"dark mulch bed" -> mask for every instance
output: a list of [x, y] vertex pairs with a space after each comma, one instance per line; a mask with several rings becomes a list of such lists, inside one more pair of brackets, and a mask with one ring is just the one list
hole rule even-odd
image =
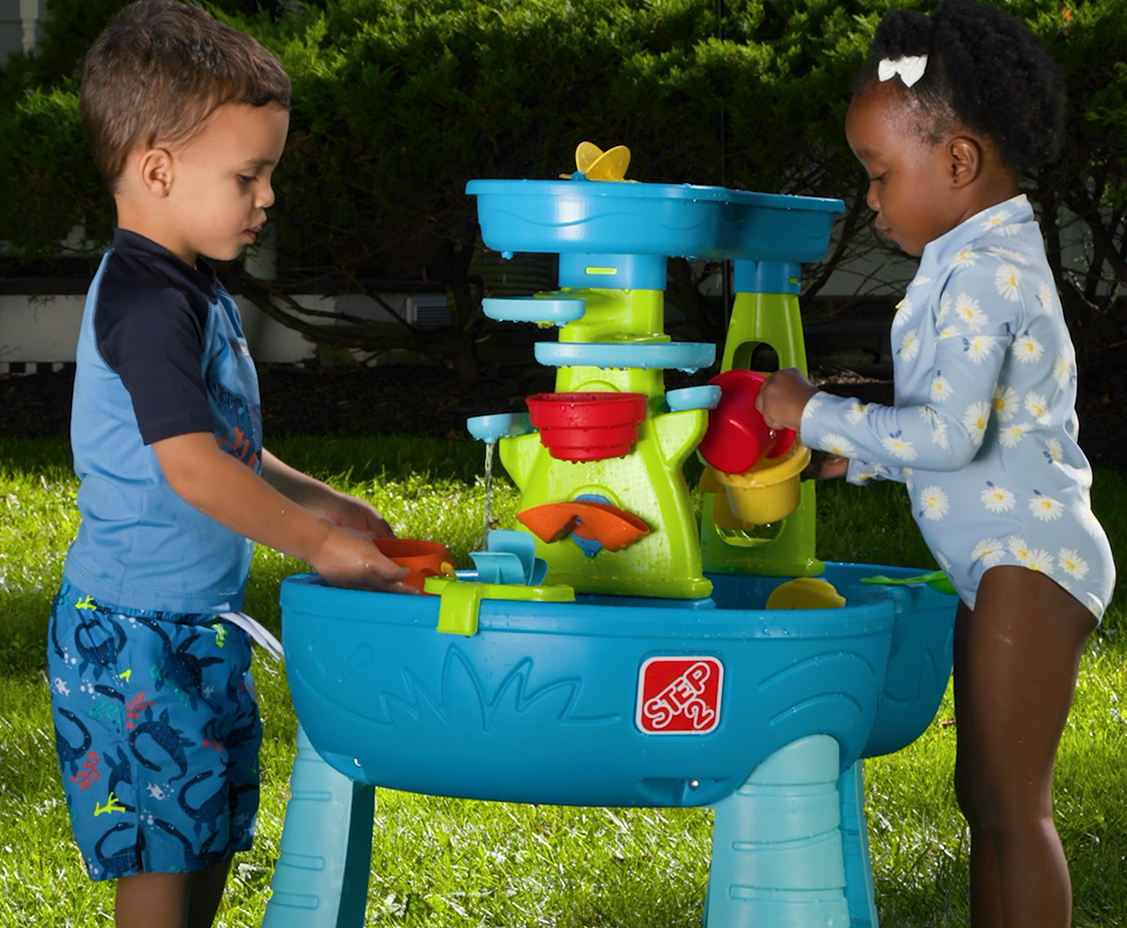
[[[451, 373], [434, 367], [394, 365], [349, 369], [325, 369], [310, 365], [262, 365], [260, 372], [264, 426], [266, 437], [294, 434], [372, 434], [394, 432], [455, 437], [465, 437], [465, 419], [470, 416], [524, 409], [524, 396], [553, 388], [554, 371], [529, 363], [498, 370], [471, 383], [460, 381]], [[0, 376], [0, 440], [4, 436], [38, 437], [67, 435], [73, 368], [59, 372]], [[1081, 444], [1093, 463], [1127, 470], [1127, 431], [1121, 427], [1121, 412], [1111, 398], [1097, 392], [1080, 397]], [[858, 397], [866, 402], [891, 403], [892, 391], [889, 381], [862, 377], [849, 371], [815, 369], [813, 379], [831, 392]], [[667, 389], [705, 381], [706, 375], [690, 377], [671, 371], [665, 373]]]

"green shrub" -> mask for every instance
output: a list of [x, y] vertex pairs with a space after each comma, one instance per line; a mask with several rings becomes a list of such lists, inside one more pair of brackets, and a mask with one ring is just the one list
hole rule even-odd
[[[277, 52], [294, 79], [293, 108], [288, 152], [278, 171], [276, 218], [283, 277], [351, 280], [392, 277], [443, 282], [452, 298], [454, 324], [446, 331], [424, 333], [399, 324], [305, 329], [328, 343], [411, 347], [442, 353], [472, 372], [476, 342], [483, 334], [482, 285], [472, 265], [478, 238], [474, 201], [463, 193], [466, 181], [476, 177], [553, 177], [572, 170], [576, 143], [627, 144], [635, 155], [629, 176], [647, 181], [696, 183], [844, 198], [848, 208], [838, 238], [823, 264], [807, 268], [809, 297], [837, 264], [871, 247], [861, 173], [845, 143], [842, 128], [849, 76], [860, 64], [879, 14], [903, 0], [725, 0], [720, 17], [714, 0], [517, 0], [488, 4], [470, 0], [326, 0], [287, 16], [221, 14]], [[1066, 154], [1057, 167], [1025, 182], [1046, 219], [1047, 237], [1084, 367], [1120, 370], [1114, 351], [1126, 319], [1116, 286], [1127, 280], [1127, 21], [1120, 0], [1085, 0], [1064, 8], [1058, 0], [1011, 0], [1005, 4], [1043, 36], [1068, 73], [1072, 98]], [[56, 88], [12, 99], [14, 73], [7, 75], [8, 105], [0, 114], [1, 236], [31, 254], [80, 221], [96, 241], [108, 235], [109, 213], [95, 195], [94, 169], [82, 159], [72, 108], [74, 43], [60, 27], [45, 42], [41, 73], [55, 75]], [[1088, 230], [1096, 248], [1076, 261], [1066, 261], [1061, 226], [1074, 215]], [[295, 322], [267, 287], [245, 278], [247, 293], [276, 316]], [[723, 315], [695, 305], [691, 317], [704, 338], [718, 338]], [[677, 299], [695, 299], [683, 268], [676, 268]], [[89, 17], [77, 17], [68, 36], [96, 32]], [[121, 0], [97, 0], [106, 16]], [[41, 126], [47, 110], [57, 113], [54, 125]], [[228, 12], [247, 3], [227, 0]]]
[[[554, 177], [574, 170], [573, 153], [580, 140], [629, 145], [635, 155], [630, 176], [645, 180], [708, 183], [798, 192], [799, 166], [780, 154], [798, 124], [799, 100], [824, 77], [819, 73], [795, 75], [773, 46], [718, 38], [714, 7], [698, 2], [644, 4], [625, 0], [593, 0], [567, 5], [529, 0], [496, 7], [467, 2], [389, 4], [380, 0], [340, 0], [325, 11], [280, 23], [275, 46], [294, 79], [293, 134], [277, 180], [282, 199], [279, 244], [288, 267], [330, 266], [348, 277], [400, 277], [442, 280], [451, 294], [455, 323], [446, 352], [464, 359], [483, 329], [471, 268], [477, 231], [475, 202], [464, 194], [465, 182], [476, 177]], [[839, 185], [826, 175], [844, 161], [840, 145], [805, 181], [801, 192], [831, 194]], [[762, 115], [761, 121], [733, 117], [733, 157], [724, 157], [724, 113]], [[796, 78], [784, 91], [781, 75]]]
[[79, 123], [77, 97], [73, 92], [58, 89], [38, 91], [26, 96], [15, 108], [0, 112], [0, 239], [8, 239], [33, 253], [57, 249], [75, 225], [86, 223], [100, 232], [110, 228], [113, 220], [112, 203], [93, 164]]
[[[1064, 152], [1059, 162], [1039, 177], [1031, 196], [1041, 209], [1049, 252], [1082, 368], [1089, 378], [1100, 378], [1105, 389], [1126, 399], [1123, 374], [1127, 328], [1127, 305], [1120, 297], [1121, 288], [1127, 284], [1127, 63], [1127, 21], [1121, 3], [1111, 0], [1075, 4], [1053, 11], [1057, 4], [1040, 4], [1025, 0], [1023, 10], [1068, 75], [1070, 102]], [[1091, 248], [1080, 260], [1070, 261], [1060, 239], [1065, 225], [1078, 222], [1091, 238]]]
[[[81, 60], [89, 46], [116, 12], [127, 5], [132, 0], [46, 0], [46, 17], [41, 26], [41, 39], [34, 54], [14, 53], [0, 69], [0, 105], [10, 106], [22, 93], [41, 87], [65, 86], [75, 90], [81, 73]], [[213, 9], [236, 15], [259, 16], [276, 19], [283, 15], [287, 5], [286, 0], [214, 0], [206, 5]], [[304, 0], [304, 6], [322, 5], [324, 0]]]

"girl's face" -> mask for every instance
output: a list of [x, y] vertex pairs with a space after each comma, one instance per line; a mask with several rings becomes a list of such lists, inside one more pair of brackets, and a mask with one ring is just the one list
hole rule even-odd
[[952, 229], [967, 216], [956, 159], [952, 157], [949, 139], [931, 145], [921, 137], [920, 120], [927, 117], [911, 107], [910, 103], [891, 82], [872, 82], [853, 99], [847, 114], [845, 128], [848, 143], [869, 176], [867, 203], [876, 212], [875, 223], [877, 230], [909, 254], [919, 256], [926, 244]]

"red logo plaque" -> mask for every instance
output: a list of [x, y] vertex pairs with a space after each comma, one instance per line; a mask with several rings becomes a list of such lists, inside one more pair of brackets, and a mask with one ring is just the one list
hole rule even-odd
[[636, 710], [636, 724], [641, 731], [651, 734], [706, 734], [715, 729], [719, 722], [723, 672], [723, 664], [715, 657], [695, 656], [660, 656], [647, 659], [640, 668]]

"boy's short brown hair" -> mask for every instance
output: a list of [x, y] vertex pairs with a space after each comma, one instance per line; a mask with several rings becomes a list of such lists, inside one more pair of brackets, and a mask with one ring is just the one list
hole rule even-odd
[[148, 148], [157, 143], [180, 144], [190, 139], [218, 107], [227, 104], [265, 105], [274, 102], [289, 108], [290, 80], [279, 60], [253, 38], [218, 21], [202, 9], [178, 0], [138, 0], [120, 11], [93, 44], [85, 59], [79, 100], [81, 118], [97, 164], [112, 190], [115, 186], [130, 153], [139, 146]]

